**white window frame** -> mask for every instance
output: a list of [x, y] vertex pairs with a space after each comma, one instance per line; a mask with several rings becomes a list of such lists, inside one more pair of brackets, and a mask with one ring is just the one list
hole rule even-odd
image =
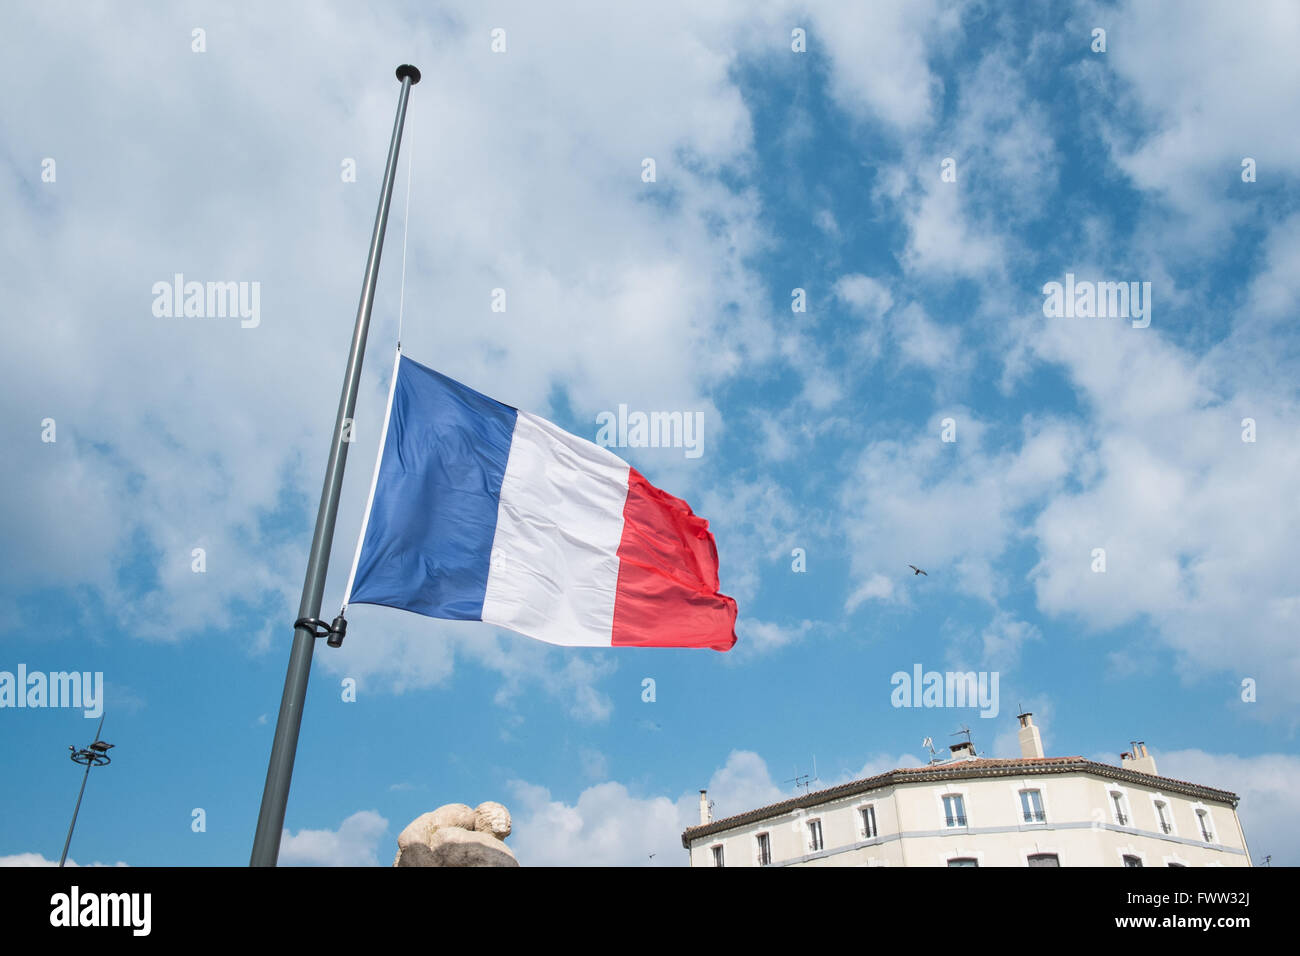
[[[757, 866], [768, 866], [772, 865], [771, 839], [771, 832], [766, 830], [759, 833], [755, 834], [755, 862]], [[765, 863], [763, 859], [763, 838], [766, 838], [767, 842], [768, 861]]]
[[969, 826], [969, 818], [967, 814], [965, 800], [963, 794], [945, 794], [942, 800], [944, 815], [944, 825], [946, 829], [963, 828]]
[[[860, 805], [856, 808], [859, 830], [864, 840], [875, 839], [879, 837], [879, 823], [878, 816], [875, 811], [875, 802]], [[872, 830], [875, 832], [867, 832], [866, 823], [864, 817], [867, 810], [871, 811]]]
[[[1197, 823], [1197, 836], [1204, 842], [1211, 845], [1218, 845], [1217, 836], [1218, 830], [1209, 807], [1203, 803], [1198, 802], [1192, 804], [1193, 813]], [[1202, 829], [1208, 830], [1208, 838], [1203, 834]]]
[[[807, 839], [808, 853], [817, 853], [825, 851], [825, 835], [821, 816], [811, 818], [806, 821], [806, 835]], [[813, 838], [813, 831], [815, 825], [817, 838], [815, 842]], [[821, 845], [814, 846], [814, 842]]]
[[[1161, 836], [1179, 836], [1172, 801], [1160, 792], [1150, 794], [1156, 830]], [[1162, 805], [1165, 810], [1165, 820], [1170, 829], [1166, 832], [1162, 823], [1160, 808]]]
[[715, 867], [725, 868], [725, 849], [723, 843], [717, 843], [710, 846], [712, 865]]
[[[938, 809], [939, 829], [945, 831], [958, 831], [969, 828], [970, 824], [969, 804], [969, 788], [950, 786], [934, 792]], [[947, 810], [944, 803], [944, 797], [956, 796], [961, 798], [963, 814], [966, 818], [966, 823], [959, 825], [947, 826]]]
[[[1015, 804], [1018, 823], [1022, 826], [1033, 826], [1037, 827], [1046, 826], [1048, 818], [1046, 796], [1041, 786], [1021, 785], [1015, 787]], [[1036, 792], [1038, 796], [1040, 811], [1043, 817], [1043, 821], [1026, 821], [1021, 795], [1029, 792]]]
[[[1135, 822], [1133, 816], [1132, 807], [1126, 788], [1109, 784], [1106, 787], [1106, 800], [1110, 814], [1115, 825], [1134, 829]], [[1126, 818], [1126, 822], [1121, 822], [1119, 816], [1121, 812]], [[1114, 798], [1117, 794], [1120, 798], [1118, 805]]]

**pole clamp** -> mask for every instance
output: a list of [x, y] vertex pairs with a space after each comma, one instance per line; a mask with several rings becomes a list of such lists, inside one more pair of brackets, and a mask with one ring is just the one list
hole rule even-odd
[[341, 613], [330, 625], [319, 619], [307, 617], [297, 619], [294, 623], [295, 630], [301, 627], [307, 627], [315, 638], [325, 637], [329, 646], [336, 648], [340, 647], [346, 634], [347, 622]]

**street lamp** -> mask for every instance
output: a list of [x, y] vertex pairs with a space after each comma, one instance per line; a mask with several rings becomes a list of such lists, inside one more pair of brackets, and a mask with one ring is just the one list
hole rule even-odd
[[73, 816], [65, 842], [59, 863], [59, 867], [64, 867], [89, 773], [92, 766], [102, 766], [112, 763], [107, 751], [115, 746], [101, 740], [99, 736], [102, 729], [104, 719], [102, 715], [95, 741], [87, 747], [79, 750], [70, 744], [71, 760], [86, 767]]

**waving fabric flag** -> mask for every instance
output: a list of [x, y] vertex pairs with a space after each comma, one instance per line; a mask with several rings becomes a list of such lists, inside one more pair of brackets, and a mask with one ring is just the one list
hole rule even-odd
[[439, 618], [482, 621], [561, 646], [733, 647], [737, 603], [719, 592], [717, 551], [706, 520], [696, 516], [685, 502], [657, 488], [616, 455], [545, 420], [489, 398], [398, 353], [376, 473], [344, 603], [380, 604]]

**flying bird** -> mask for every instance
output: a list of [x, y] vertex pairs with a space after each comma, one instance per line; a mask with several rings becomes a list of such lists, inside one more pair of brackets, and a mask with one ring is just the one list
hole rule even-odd
[[919, 575], [924, 575], [928, 576], [927, 572], [913, 565], [908, 564], [908, 567], [915, 571], [914, 576]]

